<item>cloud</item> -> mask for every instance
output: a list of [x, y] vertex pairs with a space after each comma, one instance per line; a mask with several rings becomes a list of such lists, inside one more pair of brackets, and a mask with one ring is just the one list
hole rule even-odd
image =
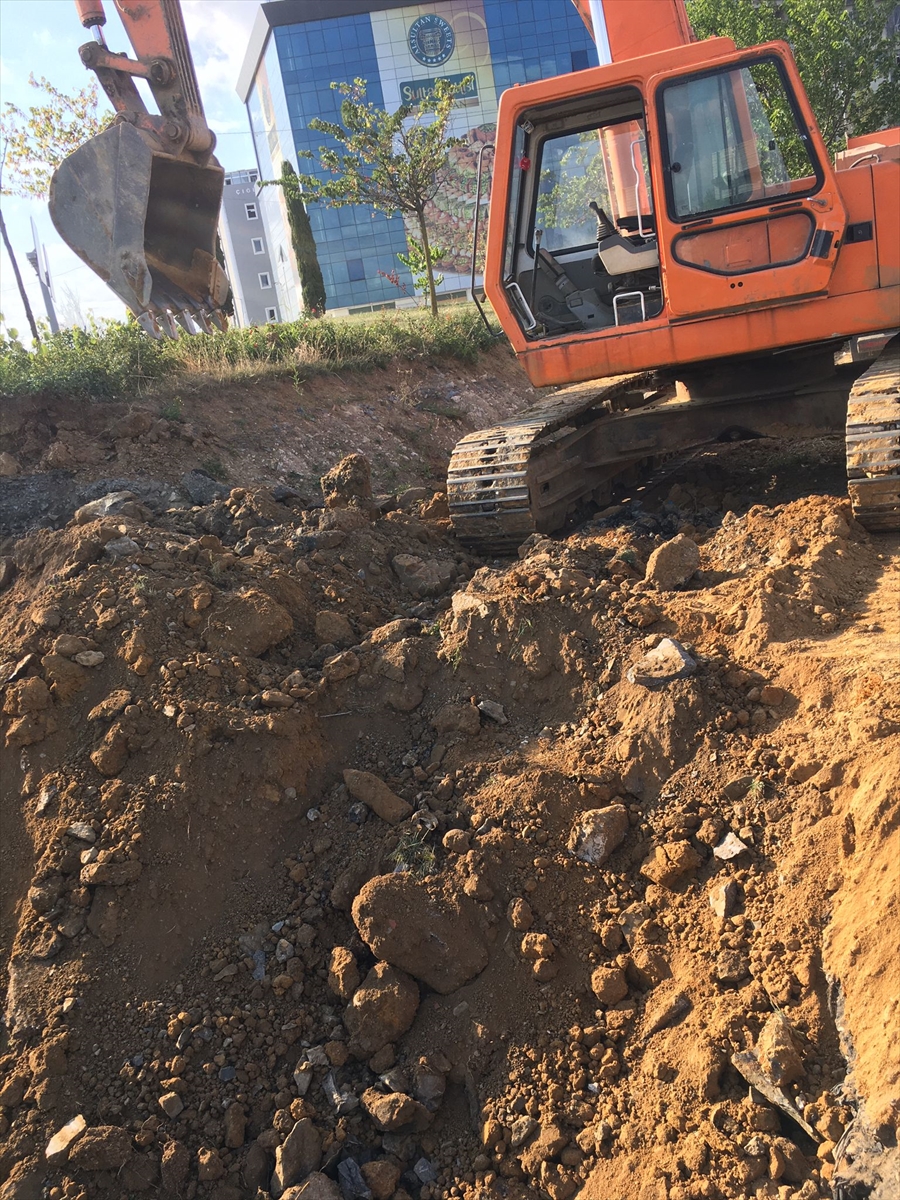
[[235, 97], [235, 88], [259, 5], [255, 0], [183, 0], [182, 6], [188, 38], [197, 72], [201, 95], [224, 91]]

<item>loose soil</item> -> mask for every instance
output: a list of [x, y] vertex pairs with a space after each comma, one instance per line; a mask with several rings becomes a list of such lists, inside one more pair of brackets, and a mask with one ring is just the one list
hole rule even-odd
[[[0, 644], [4, 687], [2, 935], [5, 999], [0, 1084], [0, 1197], [9, 1200], [150, 1196], [511, 1200], [704, 1200], [896, 1197], [900, 1087], [897, 960], [900, 740], [900, 547], [895, 537], [866, 535], [844, 500], [840, 441], [754, 441], [703, 452], [555, 538], [532, 538], [515, 559], [482, 561], [455, 541], [438, 488], [454, 441], [533, 399], [504, 349], [470, 369], [454, 365], [316, 382], [300, 396], [286, 385], [179, 401], [179, 409], [21, 406], [7, 417], [20, 470], [65, 470], [79, 489], [108, 477], [176, 483], [192, 467], [226, 475], [230, 492], [206, 505], [126, 506], [6, 538]], [[652, 679], [644, 656], [665, 655], [671, 640], [689, 668]], [[656, 550], [669, 543], [700, 562], [666, 580]], [[80, 1115], [61, 1149], [49, 1139]], [[604, 835], [586, 852], [585, 824]]]

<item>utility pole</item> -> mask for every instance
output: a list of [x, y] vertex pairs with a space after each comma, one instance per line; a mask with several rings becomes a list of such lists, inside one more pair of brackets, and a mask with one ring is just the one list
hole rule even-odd
[[[36, 323], [12, 247], [9, 240], [4, 218], [0, 208], [0, 234], [7, 251], [33, 337], [36, 342], [40, 341]], [[8, 141], [4, 141], [3, 152], [0, 158], [0, 194], [2, 194], [2, 177], [8, 146]]]
[[26, 253], [26, 257], [38, 276], [47, 317], [51, 333], [59, 333], [59, 327], [53, 302], [52, 285], [45, 247], [41, 245], [33, 217], [31, 221], [34, 249]]
[[0, 234], [8, 254], [32, 334], [34, 341], [41, 342], [35, 320], [13, 250], [9, 240], [4, 218], [0, 209]]

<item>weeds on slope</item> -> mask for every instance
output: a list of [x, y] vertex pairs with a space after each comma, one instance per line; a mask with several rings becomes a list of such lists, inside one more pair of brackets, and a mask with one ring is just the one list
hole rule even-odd
[[232, 329], [207, 336], [182, 337], [175, 341], [153, 341], [132, 320], [95, 322], [88, 330], [67, 329], [55, 334], [45, 333], [41, 342], [28, 349], [13, 330], [0, 333], [0, 396], [29, 394], [104, 400], [129, 399], [152, 390], [159, 381], [203, 384], [285, 377], [299, 383], [313, 375], [341, 371], [363, 371], [385, 366], [393, 360], [450, 357], [470, 361], [491, 344], [491, 337], [471, 306], [459, 304], [435, 317], [418, 310], [402, 313], [381, 313], [366, 321], [322, 319]]

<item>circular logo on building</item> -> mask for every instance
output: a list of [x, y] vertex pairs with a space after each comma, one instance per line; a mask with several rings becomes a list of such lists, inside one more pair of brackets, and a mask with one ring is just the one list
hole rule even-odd
[[448, 22], [435, 14], [428, 14], [418, 18], [410, 27], [408, 38], [411, 53], [421, 63], [428, 66], [438, 66], [447, 61], [454, 51], [455, 37], [452, 29]]

